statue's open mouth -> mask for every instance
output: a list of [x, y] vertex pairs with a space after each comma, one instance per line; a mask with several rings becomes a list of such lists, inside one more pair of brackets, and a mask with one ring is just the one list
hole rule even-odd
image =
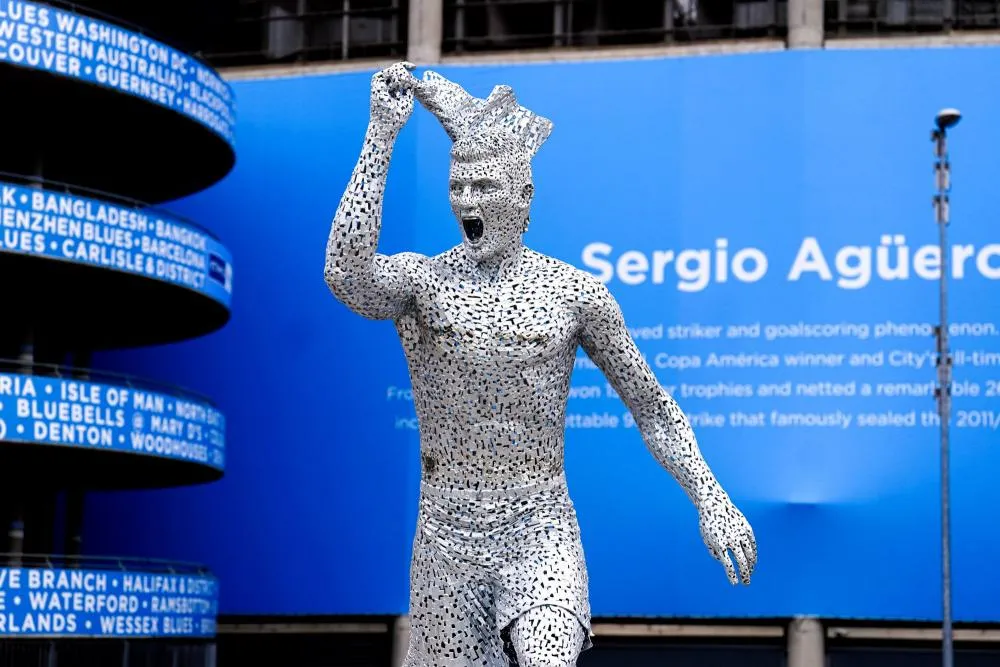
[[464, 231], [466, 237], [471, 243], [475, 243], [483, 236], [484, 228], [483, 222], [481, 218], [477, 216], [467, 216], [462, 218], [462, 223]]

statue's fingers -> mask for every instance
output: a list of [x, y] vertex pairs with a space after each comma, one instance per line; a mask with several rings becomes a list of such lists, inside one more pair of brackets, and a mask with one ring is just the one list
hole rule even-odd
[[747, 539], [741, 542], [740, 547], [745, 556], [749, 569], [751, 575], [756, 568], [757, 560], [756, 550], [752, 543], [752, 539]]
[[743, 541], [743, 547], [752, 568], [755, 568], [758, 560], [758, 553], [756, 540], [752, 532], [749, 532]]
[[726, 572], [728, 578], [731, 584], [736, 585], [738, 581], [737, 575], [734, 566], [727, 549], [723, 548], [718, 543], [714, 543], [710, 548], [713, 557], [722, 564]]
[[414, 93], [406, 87], [398, 86], [388, 88], [388, 93], [394, 101], [402, 105], [410, 104]]
[[738, 582], [736, 571], [728, 551], [722, 551], [722, 562], [729, 580], [732, 585], [736, 585]]
[[737, 544], [731, 549], [735, 557], [739, 567], [740, 579], [744, 585], [749, 585], [750, 581], [751, 568], [750, 567], [741, 545]]
[[380, 95], [384, 95], [385, 97], [389, 97], [389, 84], [385, 70], [375, 72], [371, 79], [371, 85], [372, 91]]
[[[391, 86], [409, 90], [415, 87], [418, 81], [411, 73], [412, 64], [408, 63], [398, 63], [386, 70]], [[411, 65], [410, 69], [406, 65]]]

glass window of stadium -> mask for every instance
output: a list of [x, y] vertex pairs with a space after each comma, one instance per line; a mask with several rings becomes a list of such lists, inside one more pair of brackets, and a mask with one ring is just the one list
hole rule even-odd
[[252, 0], [240, 4], [229, 28], [224, 35], [206, 47], [205, 57], [217, 67], [344, 60], [359, 58], [405, 56], [408, 5], [407, 0]]
[[532, 49], [568, 46], [587, 47], [632, 44], [648, 44], [781, 35], [786, 24], [787, 2], [764, 0], [669, 0], [653, 2], [615, 2], [608, 0], [541, 0], [530, 2], [511, 2], [504, 0], [444, 0], [443, 50], [447, 52]]
[[392, 58], [406, 56], [408, 0], [189, 0], [92, 0], [83, 11], [109, 17], [115, 22], [141, 26], [141, 31], [183, 50], [195, 53], [217, 68], [346, 60], [358, 58]]

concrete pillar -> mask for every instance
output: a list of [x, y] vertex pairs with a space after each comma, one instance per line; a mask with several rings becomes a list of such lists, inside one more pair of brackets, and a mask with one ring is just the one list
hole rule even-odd
[[788, 0], [787, 7], [788, 32], [787, 43], [788, 49], [809, 48], [821, 48], [824, 43], [824, 0]]
[[788, 639], [787, 649], [788, 653], [787, 667], [826, 667], [824, 627], [816, 618], [797, 617], [790, 622], [787, 635]]
[[393, 650], [392, 663], [393, 667], [401, 667], [406, 656], [410, 638], [410, 620], [408, 616], [398, 616], [394, 624], [393, 633]]
[[443, 0], [411, 0], [409, 4], [409, 16], [408, 49], [407, 60], [418, 65], [429, 65], [438, 63], [441, 59], [441, 47], [443, 36]]

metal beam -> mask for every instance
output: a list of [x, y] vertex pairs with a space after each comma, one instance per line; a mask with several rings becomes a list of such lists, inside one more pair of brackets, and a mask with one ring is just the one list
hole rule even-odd
[[[881, 627], [844, 627], [832, 626], [827, 629], [826, 634], [829, 639], [837, 639], [866, 641], [915, 641], [938, 642], [942, 641], [942, 628], [903, 628]], [[1000, 629], [992, 628], [988, 629], [954, 629], [954, 640], [962, 642], [985, 642], [1000, 643]]]
[[370, 623], [355, 622], [299, 623], [285, 622], [287, 623], [220, 623], [217, 627], [217, 634], [362, 634], [376, 634], [389, 632], [389, 625], [385, 623], [374, 622]]
[[[781, 638], [786, 629], [779, 625], [757, 624], [741, 625], [686, 623], [634, 623], [598, 622], [593, 625], [594, 635], [607, 637], [740, 638]], [[401, 618], [393, 624], [382, 622], [344, 622], [220, 623], [216, 632], [221, 635], [238, 634], [374, 634], [396, 632], [400, 634], [409, 623]], [[831, 625], [823, 633], [827, 639], [856, 641], [915, 641], [938, 642], [942, 637], [941, 628], [919, 628], [847, 626]], [[961, 642], [1000, 643], [1000, 628], [972, 629], [955, 629], [955, 640]]]
[[595, 636], [620, 637], [662, 637], [683, 638], [702, 637], [747, 638], [781, 638], [784, 634], [784, 630], [781, 626], [751, 625], [669, 624], [650, 623], [646, 624], [618, 623], [596, 623], [591, 627]]

